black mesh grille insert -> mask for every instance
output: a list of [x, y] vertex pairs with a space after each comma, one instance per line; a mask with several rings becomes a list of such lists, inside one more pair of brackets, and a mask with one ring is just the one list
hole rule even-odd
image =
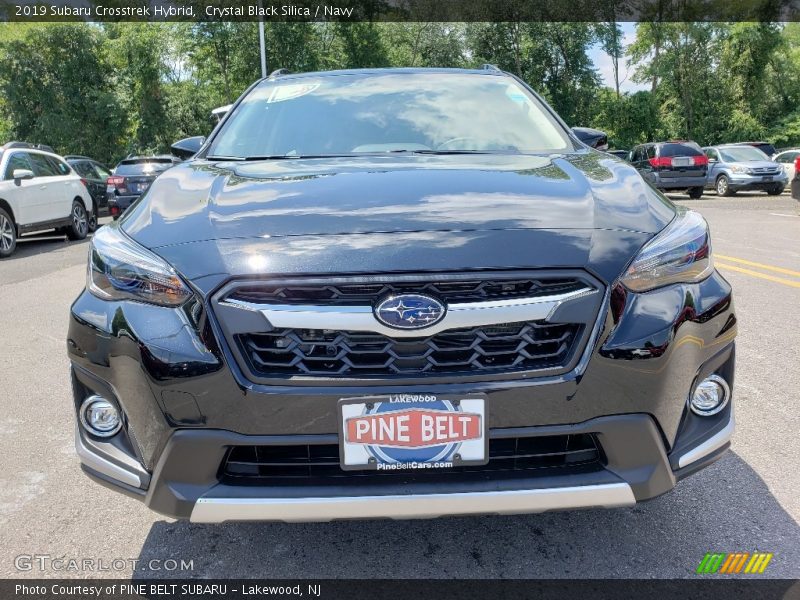
[[390, 338], [376, 333], [345, 331], [284, 329], [266, 333], [240, 334], [235, 337], [253, 373], [265, 377], [280, 375], [345, 376], [374, 375], [413, 375], [441, 373], [464, 373], [500, 370], [528, 370], [560, 367], [568, 362], [583, 326], [579, 324], [550, 324], [542, 322], [528, 322], [449, 330], [428, 337], [412, 338]]
[[532, 278], [483, 280], [478, 278], [438, 281], [381, 282], [377, 283], [342, 283], [330, 284], [276, 283], [261, 282], [239, 287], [227, 298], [254, 303], [363, 305], [372, 303], [378, 298], [401, 293], [416, 293], [429, 294], [448, 303], [473, 302], [497, 299], [526, 298], [565, 293], [585, 288], [587, 284], [575, 278], [537, 279]]
[[485, 465], [454, 467], [446, 470], [428, 469], [405, 471], [343, 471], [339, 464], [339, 447], [335, 444], [307, 445], [237, 446], [230, 449], [222, 465], [221, 472], [223, 482], [234, 485], [279, 485], [283, 483], [297, 483], [297, 479], [305, 479], [307, 484], [331, 482], [339, 485], [348, 481], [364, 483], [366, 479], [387, 482], [429, 481], [436, 478], [500, 476], [545, 468], [549, 476], [553, 469], [566, 470], [578, 468], [582, 470], [596, 470], [602, 468], [600, 448], [592, 434], [571, 435], [507, 438], [494, 438], [489, 441], [489, 462]]

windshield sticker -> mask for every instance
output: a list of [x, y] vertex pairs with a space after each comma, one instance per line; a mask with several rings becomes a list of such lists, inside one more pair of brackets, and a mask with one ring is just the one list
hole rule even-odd
[[272, 90], [267, 100], [268, 103], [273, 103], [287, 100], [297, 98], [312, 92], [319, 87], [320, 83], [318, 81], [317, 83], [291, 84], [275, 86]]

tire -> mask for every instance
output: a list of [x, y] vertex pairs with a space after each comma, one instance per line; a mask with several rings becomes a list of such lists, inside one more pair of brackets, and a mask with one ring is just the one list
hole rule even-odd
[[0, 258], [4, 258], [10, 256], [16, 250], [17, 236], [16, 227], [10, 215], [0, 207]]
[[98, 224], [98, 209], [95, 203], [93, 203], [93, 209], [91, 217], [89, 218], [88, 227], [88, 232], [93, 233], [97, 230]]
[[777, 185], [767, 190], [768, 195], [772, 196], [776, 196], [782, 194], [785, 188], [781, 185]]
[[85, 239], [89, 231], [89, 220], [84, 206], [81, 202], [76, 200], [73, 203], [70, 216], [71, 222], [67, 230], [67, 237], [71, 240], [81, 240]]
[[730, 188], [728, 177], [724, 175], [722, 175], [717, 178], [716, 183], [716, 187], [717, 195], [727, 197], [732, 196], [736, 193]]
[[696, 187], [694, 188], [690, 188], [687, 192], [690, 198], [693, 199], [700, 199], [702, 196], [704, 191], [703, 187]]

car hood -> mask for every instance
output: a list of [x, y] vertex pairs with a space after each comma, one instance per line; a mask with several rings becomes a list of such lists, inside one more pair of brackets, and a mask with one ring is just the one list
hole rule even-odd
[[[543, 242], [542, 253], [550, 254], [559, 235], [578, 241], [586, 251], [595, 232], [614, 232], [613, 236], [637, 239], [637, 247], [674, 218], [674, 205], [647, 185], [632, 166], [602, 152], [585, 151], [549, 156], [465, 155], [449, 156], [401, 156], [232, 162], [192, 161], [168, 170], [155, 181], [146, 195], [125, 215], [122, 226], [127, 235], [171, 261], [184, 273], [195, 277], [221, 271], [228, 274], [253, 271], [246, 263], [232, 265], [233, 256], [248, 252], [278, 254], [286, 261], [270, 270], [323, 271], [330, 267], [341, 272], [372, 261], [363, 252], [374, 252], [373, 257], [387, 253], [384, 247], [413, 243], [418, 260], [395, 264], [384, 255], [376, 269], [417, 269], [425, 252], [448, 247], [456, 268], [477, 267], [488, 259], [494, 267], [507, 267], [521, 256], [504, 256], [504, 240], [518, 239], [521, 251]], [[472, 256], [456, 256], [453, 251], [466, 243]], [[581, 264], [579, 256], [563, 255], [572, 265]], [[211, 253], [221, 253], [221, 262], [212, 266]], [[336, 265], [325, 263], [318, 256], [324, 252]], [[348, 250], [359, 250], [359, 257], [349, 256]], [[632, 257], [626, 249], [625, 263]]]
[[758, 169], [765, 169], [776, 170], [782, 168], [778, 163], [771, 161], [741, 161], [739, 162], [735, 162], [725, 163], [731, 166], [737, 166], [745, 168]]

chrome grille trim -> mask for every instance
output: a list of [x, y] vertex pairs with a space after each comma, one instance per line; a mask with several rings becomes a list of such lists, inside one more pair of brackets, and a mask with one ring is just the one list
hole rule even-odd
[[[241, 385], [264, 385], [285, 390], [333, 386], [358, 388], [385, 385], [424, 386], [429, 391], [433, 386], [457, 384], [487, 384], [536, 378], [572, 377], [584, 371], [608, 316], [609, 290], [605, 284], [581, 268], [556, 268], [403, 273], [354, 274], [267, 275], [230, 279], [212, 293], [209, 299], [210, 323], [234, 368], [232, 372]], [[325, 335], [347, 331], [341, 319], [341, 309], [355, 309], [356, 318], [370, 319], [370, 326], [364, 331], [349, 330], [357, 335], [382, 336], [376, 331], [388, 331], [387, 337], [399, 344], [412, 344], [417, 340], [436, 336], [433, 327], [406, 332], [386, 327], [373, 316], [372, 308], [381, 298], [350, 298], [343, 304], [339, 298], [318, 298], [313, 296], [313, 286], [319, 286], [326, 289], [343, 285], [360, 284], [387, 286], [393, 291], [399, 281], [406, 289], [417, 282], [422, 287], [442, 281], [442, 298], [451, 309], [461, 304], [467, 305], [454, 313], [460, 318], [466, 316], [488, 324], [481, 327], [493, 327], [509, 325], [498, 321], [520, 318], [511, 315], [516, 311], [545, 317], [532, 320], [548, 326], [558, 324], [579, 326], [580, 333], [561, 363], [548, 366], [513, 365], [490, 370], [417, 372], [410, 370], [400, 374], [359, 372], [322, 374], [255, 368], [243, 342], [248, 336], [276, 335], [282, 331], [316, 330]], [[494, 291], [475, 300], [447, 299], [448, 291], [460, 288], [460, 282], [482, 280]], [[502, 288], [508, 281], [515, 285], [521, 280], [535, 282], [530, 294], [503, 297], [507, 290]], [[292, 294], [287, 298], [276, 297], [270, 290], [288, 286], [298, 286], [312, 291], [308, 299], [301, 299], [302, 294]], [[333, 321], [333, 328], [312, 329], [309, 319], [309, 306], [315, 319], [325, 319], [325, 326]], [[282, 322], [300, 322], [298, 327], [278, 327], [269, 321], [264, 311], [274, 310], [271, 316]], [[455, 325], [439, 322], [440, 335], [450, 335]], [[499, 311], [506, 311], [502, 318], [495, 315]], [[252, 294], [253, 289], [266, 291]], [[473, 309], [476, 304], [484, 308]]]
[[224, 300], [219, 304], [246, 310], [260, 312], [274, 328], [362, 331], [380, 334], [394, 338], [416, 338], [433, 335], [451, 329], [469, 328], [508, 323], [538, 321], [547, 320], [563, 303], [597, 293], [598, 289], [587, 287], [575, 291], [549, 296], [468, 303], [450, 304], [442, 320], [426, 328], [411, 330], [394, 329], [380, 323], [373, 314], [373, 307], [369, 305], [348, 306], [256, 304], [233, 299]]

